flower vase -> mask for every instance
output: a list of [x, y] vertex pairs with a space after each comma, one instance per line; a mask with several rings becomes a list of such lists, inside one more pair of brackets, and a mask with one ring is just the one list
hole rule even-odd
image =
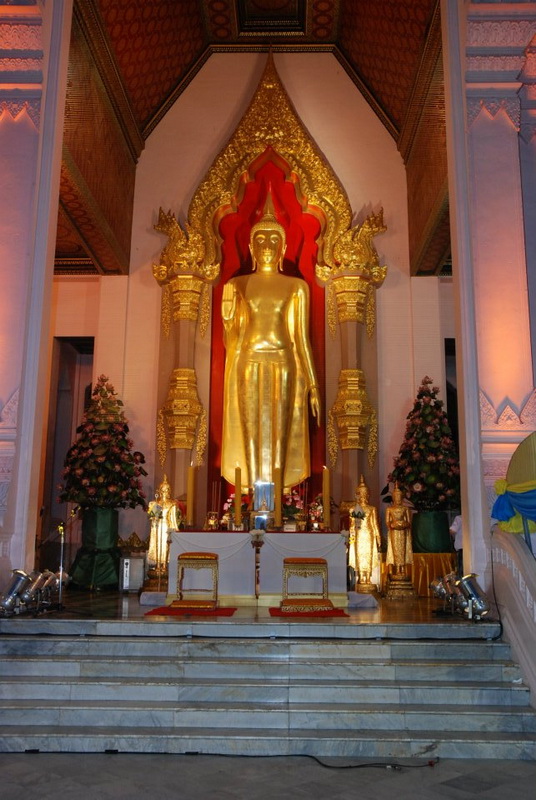
[[451, 538], [449, 532], [448, 518], [445, 511], [432, 510], [418, 512], [413, 515], [412, 524], [412, 541], [413, 551], [417, 553], [427, 553], [450, 552], [452, 549]]
[[120, 552], [117, 546], [118, 538], [118, 510], [114, 508], [84, 508], [82, 518], [82, 546], [78, 551], [70, 571], [71, 581], [76, 587], [89, 589], [118, 588], [118, 583]]

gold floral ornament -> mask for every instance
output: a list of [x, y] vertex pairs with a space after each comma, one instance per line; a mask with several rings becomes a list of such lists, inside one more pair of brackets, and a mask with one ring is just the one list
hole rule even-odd
[[334, 266], [333, 245], [340, 233], [351, 225], [351, 208], [344, 188], [298, 116], [281, 82], [270, 53], [262, 77], [249, 106], [231, 138], [218, 155], [192, 198], [188, 213], [188, 220], [193, 229], [201, 233], [206, 247], [205, 262], [218, 270], [222, 258], [219, 225], [227, 214], [235, 212], [248, 182], [254, 179], [249, 170], [254, 161], [271, 147], [285, 162], [285, 179], [293, 183], [299, 190], [299, 198], [304, 210], [317, 218], [322, 228], [318, 237], [317, 269], [326, 270], [328, 274]]
[[[378, 214], [370, 215], [362, 225], [351, 228], [341, 234], [334, 244], [333, 253], [338, 265], [332, 270], [317, 270], [318, 277], [324, 280], [332, 279], [336, 301], [339, 322], [354, 321], [365, 323], [369, 337], [373, 335], [375, 324], [375, 290], [381, 286], [386, 276], [387, 267], [379, 265], [379, 257], [373, 242], [375, 236], [388, 230], [383, 221], [383, 208]], [[328, 323], [331, 334], [335, 334], [335, 315], [332, 311], [328, 316]]]

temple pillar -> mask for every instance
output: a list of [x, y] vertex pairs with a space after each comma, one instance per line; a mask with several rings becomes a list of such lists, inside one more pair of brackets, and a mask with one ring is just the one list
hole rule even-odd
[[494, 480], [505, 476], [510, 456], [520, 440], [535, 429], [533, 383], [519, 141], [519, 75], [524, 64], [525, 50], [536, 31], [536, 9], [533, 4], [513, 7], [508, 4], [460, 4], [454, 0], [442, 0], [443, 49], [445, 65], [447, 137], [453, 268], [456, 308], [457, 364], [460, 405], [460, 457], [462, 473], [462, 513], [464, 517], [464, 567], [478, 573], [489, 583], [488, 567], [490, 514]]
[[343, 233], [334, 250], [339, 265], [333, 272], [328, 289], [328, 327], [334, 336], [337, 322], [339, 327], [341, 354], [341, 368], [339, 373], [337, 394], [328, 414], [328, 448], [330, 464], [334, 468], [340, 451], [342, 480], [340, 497], [346, 502], [352, 501], [360, 474], [370, 475], [377, 454], [377, 410], [370, 401], [362, 358], [363, 349], [374, 334], [376, 322], [375, 292], [385, 279], [386, 267], [380, 267], [377, 253], [373, 243], [374, 236], [385, 231], [382, 211], [376, 215], [370, 215], [361, 226]]
[[158, 413], [157, 432], [157, 450], [161, 468], [169, 477], [174, 497], [187, 498], [189, 467], [197, 467], [193, 527], [201, 527], [206, 509], [200, 502], [203, 497], [202, 487], [206, 482], [207, 413], [199, 397], [195, 365], [197, 335], [204, 339], [209, 325], [210, 309], [209, 282], [201, 264], [204, 252], [202, 246], [194, 237], [188, 239], [173, 216], [160, 211], [159, 222], [154, 228], [169, 235], [170, 242], [161, 254], [161, 263], [153, 268], [154, 276], [162, 288], [161, 347], [160, 374], [167, 384], [159, 386], [159, 395], [164, 398]]
[[0, 235], [0, 253], [4, 277], [0, 335], [3, 343], [0, 364], [0, 490], [0, 578], [3, 582], [11, 568], [33, 569], [38, 507], [43, 421], [46, 408], [42, 398], [48, 397], [50, 300], [53, 270], [66, 79], [72, 9], [72, 0], [59, 0], [52, 4], [0, 6], [0, 26], [4, 48], [14, 53], [0, 88], [0, 151], [4, 167]]

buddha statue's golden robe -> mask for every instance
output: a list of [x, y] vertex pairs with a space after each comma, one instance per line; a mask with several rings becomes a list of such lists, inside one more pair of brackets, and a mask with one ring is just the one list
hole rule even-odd
[[393, 503], [387, 507], [385, 516], [388, 533], [388, 544], [386, 564], [394, 566], [394, 572], [400, 575], [406, 573], [406, 565], [413, 564], [413, 557], [411, 527], [411, 512], [403, 503], [403, 492], [396, 486], [392, 493]]
[[303, 279], [282, 274], [279, 270], [285, 247], [285, 232], [272, 213], [265, 210], [265, 216], [252, 229], [250, 241], [254, 272], [231, 279], [224, 287], [222, 307], [226, 353], [224, 380], [224, 408], [222, 450], [222, 474], [229, 482], [234, 483], [235, 467], [240, 465], [243, 487], [252, 487], [258, 481], [273, 481], [274, 469], [280, 467], [283, 484], [287, 490], [310, 475], [310, 461], [308, 411], [310, 402], [312, 412], [318, 422], [320, 415], [319, 393], [308, 332], [309, 314], [309, 287]]
[[171, 498], [171, 487], [165, 474], [162, 482], [155, 492], [155, 499], [149, 502], [148, 511], [151, 522], [151, 526], [147, 559], [149, 564], [156, 567], [157, 571], [163, 571], [167, 568], [169, 547], [169, 539], [171, 531], [179, 531], [181, 516], [177, 501]]

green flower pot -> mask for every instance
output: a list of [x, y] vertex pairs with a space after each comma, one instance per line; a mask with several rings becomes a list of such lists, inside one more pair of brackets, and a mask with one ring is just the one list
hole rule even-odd
[[93, 589], [112, 589], [118, 587], [119, 566], [120, 552], [117, 546], [118, 538], [118, 510], [114, 508], [87, 508], [83, 510], [82, 523], [82, 546], [78, 551], [70, 571], [71, 580], [75, 587]]
[[414, 552], [421, 553], [450, 552], [452, 548], [448, 519], [446, 512], [434, 510], [432, 511], [423, 511], [415, 513], [412, 520], [412, 543]]

